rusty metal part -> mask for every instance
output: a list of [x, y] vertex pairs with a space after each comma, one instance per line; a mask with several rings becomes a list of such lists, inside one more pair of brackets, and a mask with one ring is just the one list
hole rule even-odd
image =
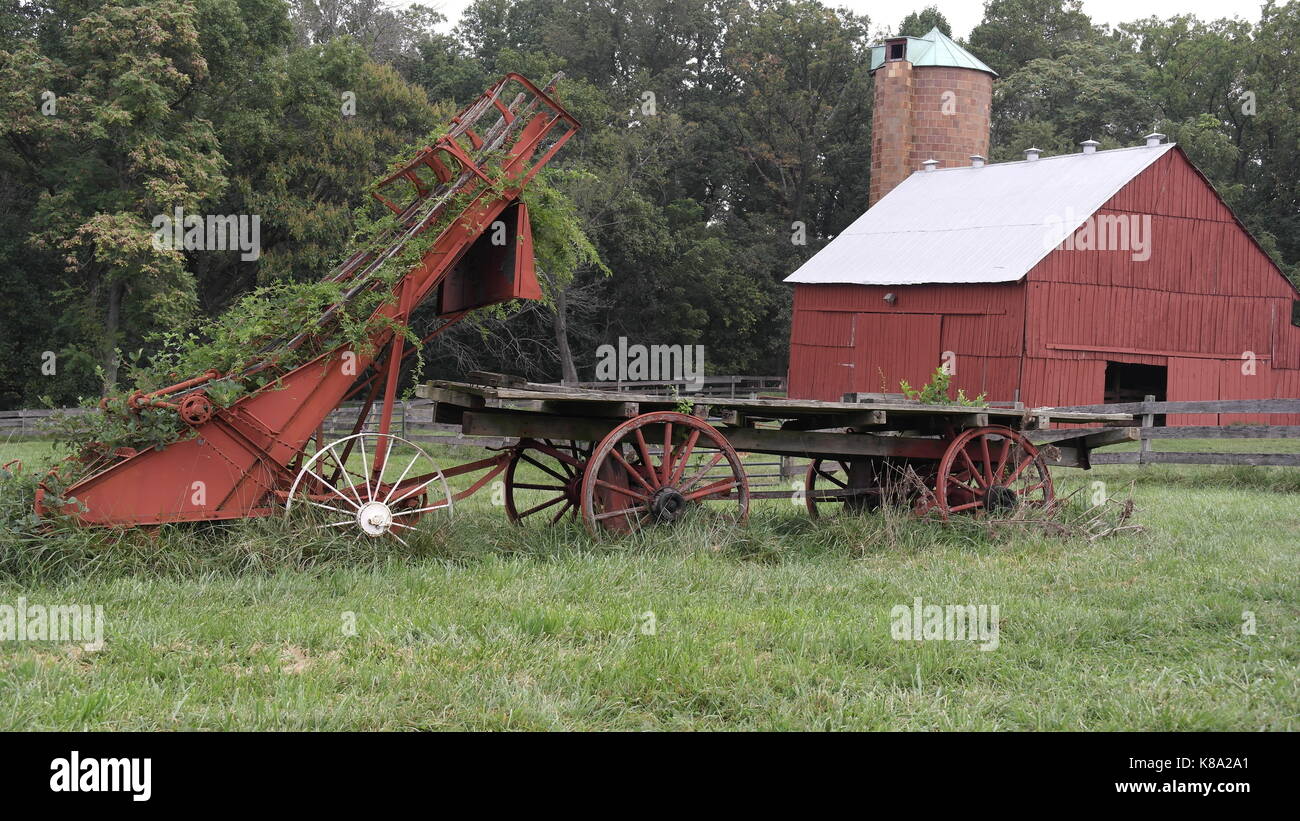
[[202, 392], [186, 395], [179, 404], [178, 413], [183, 421], [192, 427], [198, 427], [210, 420], [214, 411], [214, 406], [206, 394]]
[[[148, 393], [137, 391], [128, 398], [127, 405], [130, 410], [137, 411], [145, 407], [179, 408], [177, 404], [163, 401], [164, 397], [196, 387], [221, 377], [220, 370], [210, 369], [200, 376]], [[104, 401], [101, 400], [101, 409]]]

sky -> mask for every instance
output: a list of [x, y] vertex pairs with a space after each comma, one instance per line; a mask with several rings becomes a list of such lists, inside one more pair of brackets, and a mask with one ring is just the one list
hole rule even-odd
[[[1262, 0], [1084, 0], [1083, 9], [1097, 23], [1117, 24], [1151, 16], [1164, 18], [1182, 14], [1192, 14], [1207, 20], [1233, 16], [1258, 21]], [[980, 0], [823, 0], [827, 5], [844, 7], [869, 17], [873, 27], [896, 27], [908, 13], [936, 5], [951, 23], [954, 37], [965, 38], [982, 17], [984, 3]], [[420, 0], [423, 5], [435, 7], [450, 20], [444, 27], [450, 28], [471, 0]]]

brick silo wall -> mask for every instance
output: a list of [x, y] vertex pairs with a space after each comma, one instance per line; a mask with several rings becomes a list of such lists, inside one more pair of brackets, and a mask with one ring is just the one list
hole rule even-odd
[[910, 62], [903, 61], [888, 62], [875, 72], [869, 199], [869, 207], [873, 205], [890, 190], [904, 180], [912, 170], [909, 157], [912, 142], [913, 68]]
[[972, 154], [988, 156], [993, 76], [985, 72], [961, 68], [929, 66], [915, 67], [905, 61], [888, 62], [875, 72], [871, 176], [868, 205], [874, 204], [929, 159], [939, 160], [939, 168], [966, 166]]

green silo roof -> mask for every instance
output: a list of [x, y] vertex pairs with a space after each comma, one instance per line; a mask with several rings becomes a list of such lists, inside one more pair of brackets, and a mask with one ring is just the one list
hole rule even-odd
[[[965, 68], [987, 72], [996, 77], [997, 73], [935, 27], [923, 37], [907, 37], [907, 51], [906, 58], [914, 66], [937, 66]], [[885, 44], [872, 46], [870, 68], [873, 72], [882, 66], [885, 61]]]

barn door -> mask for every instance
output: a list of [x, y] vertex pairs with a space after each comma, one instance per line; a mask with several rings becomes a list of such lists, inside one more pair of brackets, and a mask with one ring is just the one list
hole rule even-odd
[[900, 380], [906, 380], [914, 389], [924, 385], [933, 371], [941, 363], [940, 334], [941, 316], [934, 314], [898, 314], [860, 313], [855, 315], [855, 366], [853, 370], [854, 392], [900, 392]]
[[793, 318], [789, 375], [789, 397], [798, 398], [839, 401], [844, 394], [853, 390], [854, 358], [854, 314], [846, 312], [806, 310], [797, 310]]

